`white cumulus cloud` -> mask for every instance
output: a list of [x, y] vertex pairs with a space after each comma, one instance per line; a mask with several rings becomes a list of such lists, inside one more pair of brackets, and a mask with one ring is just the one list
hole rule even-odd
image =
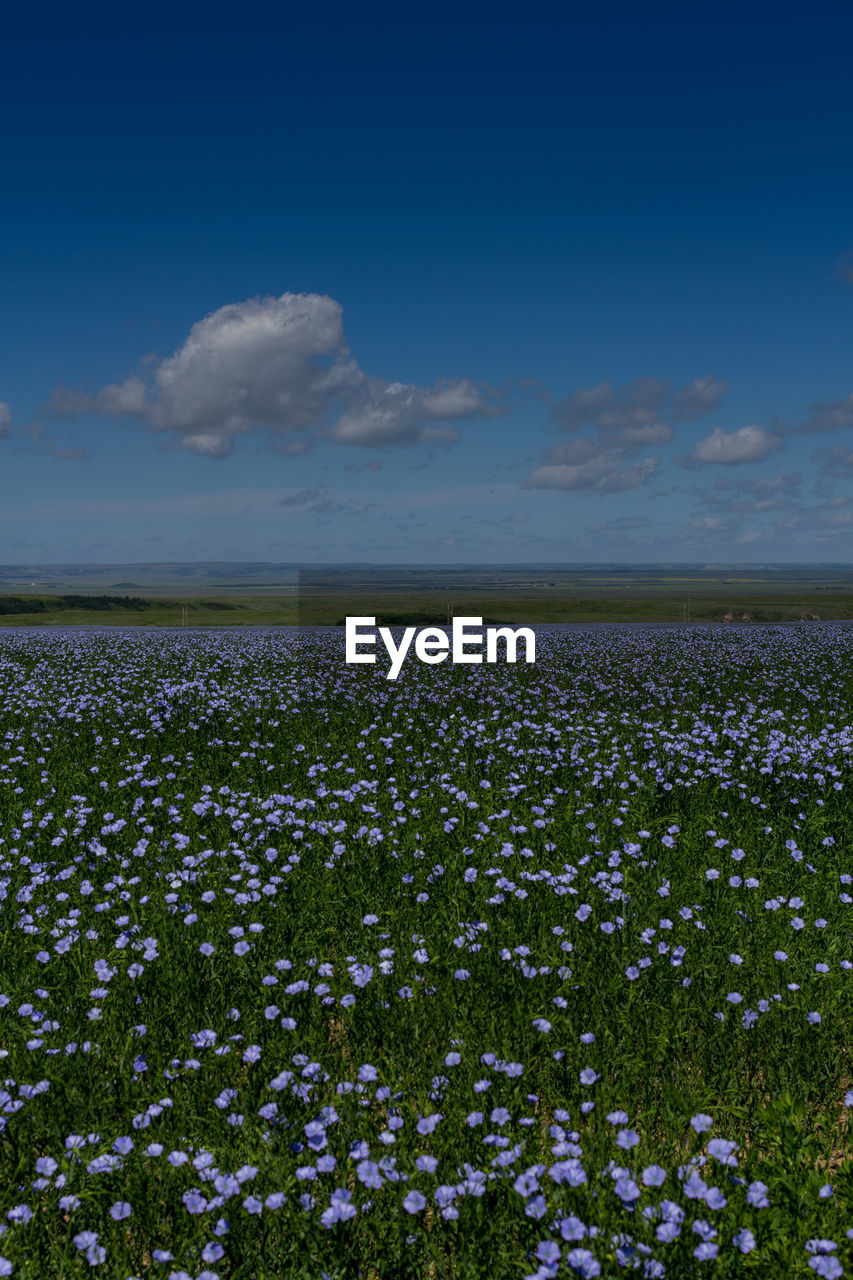
[[734, 464], [761, 460], [782, 443], [778, 435], [767, 431], [755, 424], [750, 424], [728, 433], [717, 427], [710, 435], [696, 443], [690, 457], [691, 462], [703, 464]]
[[389, 381], [365, 373], [351, 355], [344, 337], [341, 304], [327, 295], [286, 293], [279, 297], [262, 297], [224, 306], [195, 323], [177, 352], [153, 365], [145, 381], [139, 376], [103, 388], [93, 395], [65, 387], [56, 388], [47, 409], [62, 418], [90, 412], [114, 419], [143, 418], [155, 432], [172, 434], [183, 448], [214, 459], [229, 455], [240, 435], [266, 429], [288, 453], [312, 437], [323, 437], [359, 447], [453, 441], [456, 422], [502, 412], [493, 392], [466, 379], [441, 379], [431, 388]]

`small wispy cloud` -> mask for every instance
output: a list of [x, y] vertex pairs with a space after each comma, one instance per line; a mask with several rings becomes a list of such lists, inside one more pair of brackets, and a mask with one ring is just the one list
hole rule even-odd
[[326, 487], [321, 485], [302, 489], [294, 493], [283, 496], [279, 501], [279, 505], [286, 508], [293, 508], [317, 517], [326, 518], [338, 515], [353, 518], [365, 516], [379, 505], [375, 502], [364, 503], [336, 496], [330, 493]]
[[649, 480], [658, 469], [659, 459], [652, 457], [626, 464], [624, 449], [603, 446], [597, 441], [585, 438], [580, 438], [557, 445], [547, 451], [539, 465], [532, 470], [525, 481], [525, 487], [561, 490], [592, 490], [600, 492], [617, 492], [635, 488]]
[[763, 460], [782, 443], [780, 434], [770, 432], [755, 424], [749, 424], [730, 432], [725, 432], [719, 427], [695, 444], [690, 454], [676, 461], [685, 466], [712, 464], [732, 465]]
[[713, 411], [718, 408], [729, 389], [727, 383], [709, 376], [695, 379], [676, 394], [673, 400], [672, 416], [675, 421], [693, 421]]
[[841, 256], [837, 264], [836, 275], [847, 282], [853, 284], [853, 252], [849, 252]]
[[66, 461], [87, 461], [91, 459], [88, 450], [81, 444], [71, 444], [62, 440], [55, 432], [50, 432], [42, 421], [38, 420], [22, 423], [13, 428], [7, 404], [0, 404], [0, 439], [15, 440], [10, 450], [15, 456], [36, 454]]
[[809, 406], [809, 418], [793, 430], [804, 433], [836, 432], [842, 430], [853, 429], [853, 393], [845, 399], [837, 401], [817, 402]]

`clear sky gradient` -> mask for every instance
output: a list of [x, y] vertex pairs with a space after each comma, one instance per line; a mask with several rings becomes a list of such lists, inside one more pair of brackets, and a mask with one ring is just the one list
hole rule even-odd
[[633, 561], [849, 562], [853, 549], [853, 110], [850, 86], [853, 10], [840, 4], [554, 5], [256, 3], [40, 6], [3, 17], [2, 356], [0, 360], [0, 562], [215, 560], [430, 562]]

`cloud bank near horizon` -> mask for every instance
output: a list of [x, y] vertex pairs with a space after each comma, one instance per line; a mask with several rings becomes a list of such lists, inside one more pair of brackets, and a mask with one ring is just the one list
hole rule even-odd
[[[853, 398], [811, 402], [799, 423], [704, 428], [700, 421], [719, 410], [730, 387], [710, 373], [679, 386], [658, 377], [640, 377], [620, 385], [606, 381], [578, 388], [558, 401], [535, 379], [510, 378], [498, 389], [466, 377], [441, 378], [428, 388], [366, 374], [352, 355], [344, 334], [342, 305], [327, 295], [286, 293], [224, 305], [190, 326], [186, 338], [169, 357], [145, 359], [135, 374], [91, 391], [59, 385], [44, 407], [46, 416], [68, 420], [89, 416], [123, 424], [136, 423], [171, 446], [214, 461], [230, 457], [242, 440], [263, 438], [274, 453], [296, 457], [321, 441], [374, 451], [392, 447], [455, 443], [461, 423], [483, 422], [537, 399], [548, 408], [552, 443], [535, 458], [502, 466], [515, 471], [512, 484], [522, 501], [524, 492], [583, 493], [602, 498], [644, 488], [649, 501], [672, 492], [691, 493], [700, 504], [698, 516], [686, 517], [682, 536], [722, 535], [734, 543], [762, 540], [768, 534], [740, 521], [773, 518], [793, 533], [850, 524], [850, 513], [832, 485], [853, 475], [853, 452], [841, 447], [813, 451], [815, 494], [823, 499], [823, 509], [810, 511], [800, 494], [804, 479], [799, 471], [728, 483], [728, 477], [784, 454], [796, 440], [815, 433], [838, 434], [853, 428]], [[335, 493], [312, 474], [310, 483], [281, 498], [279, 505], [324, 524], [340, 519], [380, 519], [383, 509], [377, 498]], [[38, 422], [14, 426], [10, 406], [0, 401], [0, 440], [21, 437], [13, 452], [37, 452], [74, 461], [91, 457], [83, 446], [65, 447]], [[672, 467], [695, 471], [717, 470], [717, 490], [662, 489], [651, 484]], [[346, 465], [345, 470], [377, 470], [384, 465], [375, 458]], [[519, 527], [531, 517], [524, 511], [511, 519]], [[507, 426], [505, 445], [521, 437]], [[622, 536], [626, 529], [617, 523], [607, 533]], [[683, 442], [684, 453], [669, 447]], [[644, 526], [631, 526], [638, 537]]]
[[[659, 471], [660, 457], [648, 456], [633, 460], [643, 449], [670, 444], [676, 435], [671, 422], [694, 421], [718, 408], [729, 386], [710, 375], [692, 380], [672, 397], [669, 383], [656, 378], [641, 378], [612, 389], [608, 381], [589, 388], [580, 388], [552, 406], [552, 418], [560, 429], [575, 436], [546, 450], [525, 480], [525, 487], [564, 490], [593, 490], [603, 493], [624, 491], [645, 484]], [[587, 427], [592, 434], [578, 434]]]

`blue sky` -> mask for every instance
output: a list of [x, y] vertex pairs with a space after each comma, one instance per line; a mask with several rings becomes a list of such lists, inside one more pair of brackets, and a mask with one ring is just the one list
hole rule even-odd
[[2, 245], [3, 356], [0, 372], [0, 562], [238, 560], [422, 562], [641, 561], [848, 562], [853, 551], [853, 213], [849, 68], [853, 13], [836, 3], [792, 11], [766, 5], [478, 5], [277, 5], [248, 2], [239, 6], [52, 7], [4, 18]]

